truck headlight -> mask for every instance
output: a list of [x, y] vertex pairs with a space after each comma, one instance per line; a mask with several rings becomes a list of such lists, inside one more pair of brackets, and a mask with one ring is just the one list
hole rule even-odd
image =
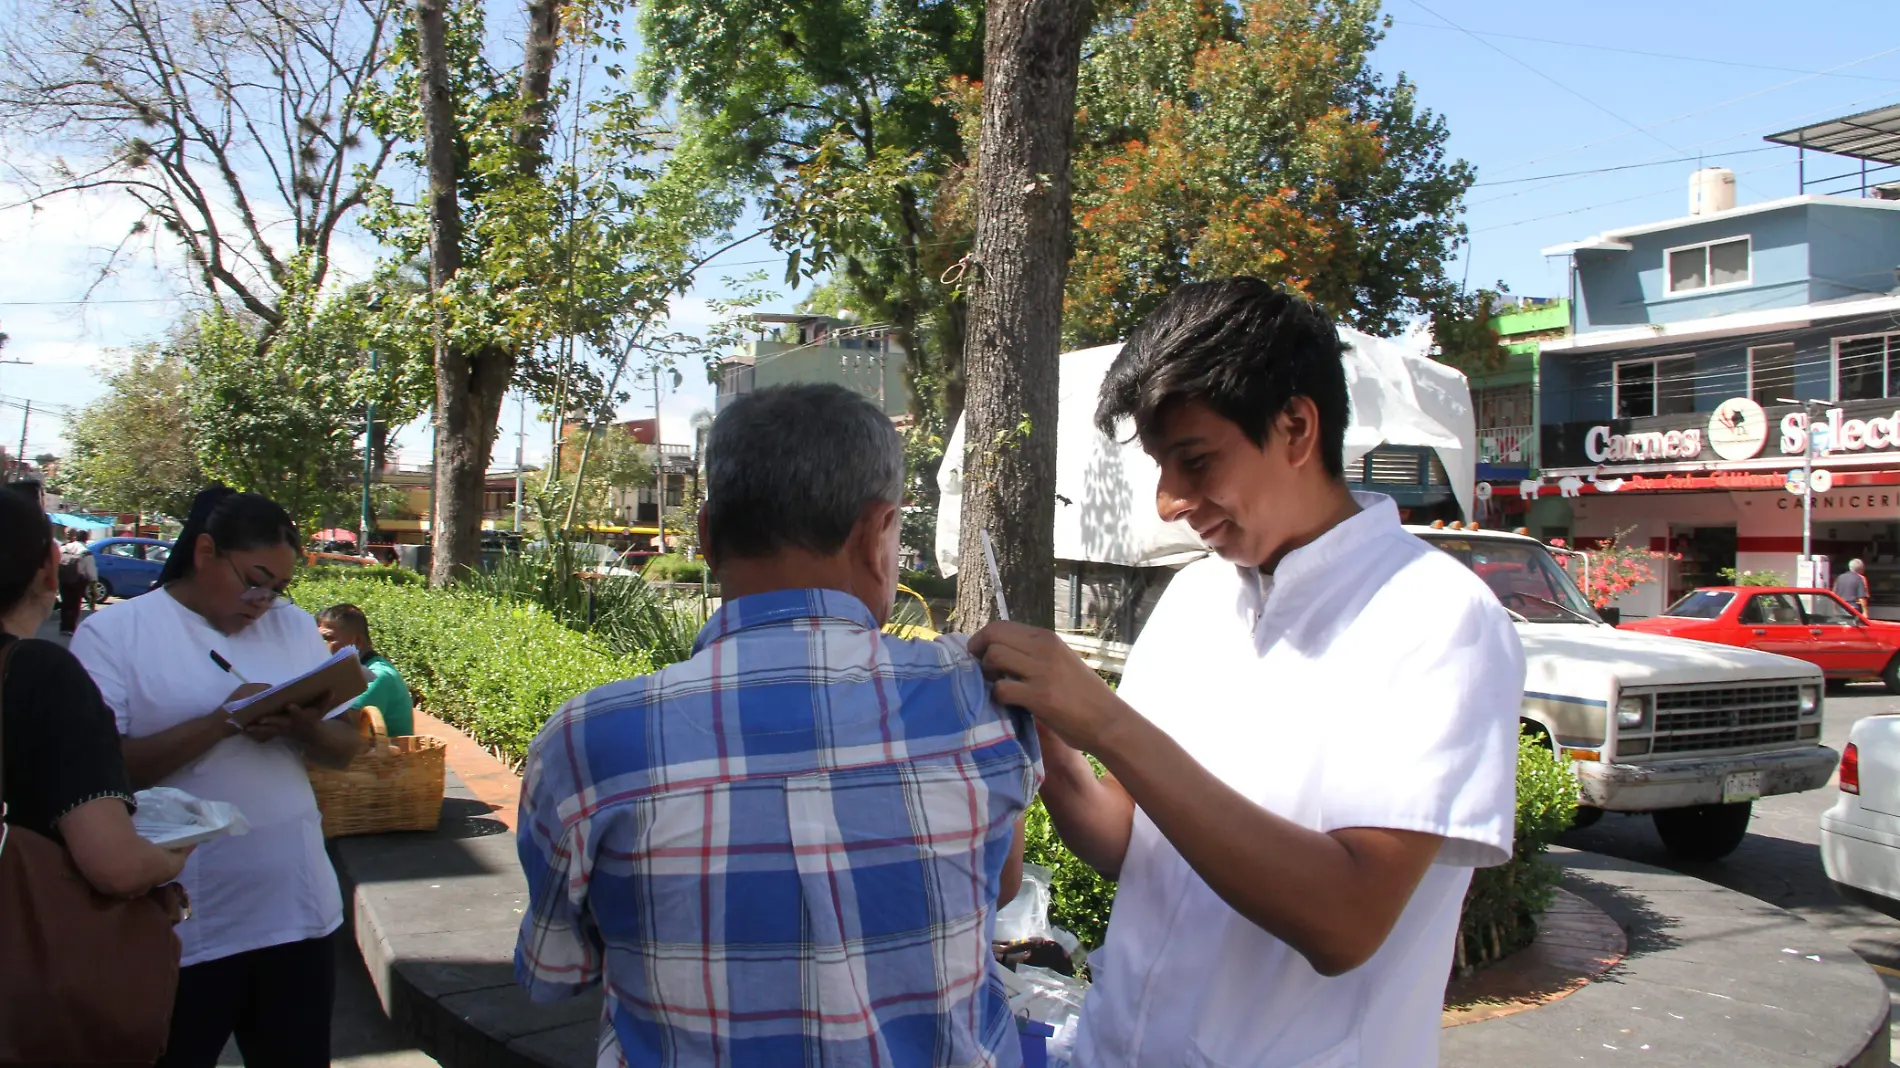
[[1619, 730], [1637, 730], [1646, 726], [1648, 719], [1648, 698], [1640, 696], [1628, 696], [1620, 698], [1617, 705], [1616, 722]]
[[1819, 708], [1821, 695], [1820, 688], [1816, 686], [1804, 685], [1799, 688], [1799, 711], [1801, 716], [1807, 716], [1816, 714]]

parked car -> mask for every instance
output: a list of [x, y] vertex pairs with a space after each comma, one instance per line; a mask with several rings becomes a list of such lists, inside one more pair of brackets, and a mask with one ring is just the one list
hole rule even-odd
[[1621, 624], [1622, 629], [1753, 649], [1802, 659], [1822, 669], [1828, 680], [1841, 681], [1879, 679], [1891, 693], [1900, 693], [1900, 624], [1868, 619], [1828, 590], [1774, 587], [1705, 587], [1688, 593], [1658, 617]]
[[136, 597], [154, 588], [171, 549], [171, 543], [155, 539], [123, 537], [103, 539], [92, 543], [89, 547], [95, 559], [99, 588], [91, 591], [101, 601], [107, 596], [122, 598]]
[[1820, 817], [1820, 847], [1826, 875], [1844, 898], [1900, 918], [1900, 715], [1881, 714], [1864, 717], [1853, 725], [1839, 768], [1839, 795], [1836, 804]]
[[1527, 659], [1521, 720], [1570, 758], [1580, 786], [1579, 824], [1588, 825], [1606, 811], [1649, 812], [1666, 849], [1683, 859], [1714, 860], [1733, 852], [1746, 835], [1754, 798], [1816, 789], [1827, 784], [1838, 755], [1821, 743], [1824, 674], [1810, 662], [1750, 649], [1690, 642], [1608, 626], [1594, 610], [1545, 545], [1530, 537], [1496, 531], [1409, 527], [1409, 531], [1459, 560], [1481, 577], [1513, 616]]

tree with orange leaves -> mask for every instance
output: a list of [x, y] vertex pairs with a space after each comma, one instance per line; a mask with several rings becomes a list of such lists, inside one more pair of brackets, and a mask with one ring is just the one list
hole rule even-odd
[[1075, 174], [1075, 247], [1068, 280], [1065, 327], [1072, 344], [1118, 340], [1181, 282], [1239, 274], [1260, 276], [1318, 301], [1342, 321], [1373, 333], [1392, 334], [1414, 317], [1429, 316], [1442, 327], [1469, 323], [1476, 306], [1446, 277], [1445, 264], [1463, 237], [1462, 201], [1474, 175], [1468, 163], [1446, 158], [1444, 121], [1418, 105], [1405, 78], [1388, 83], [1369, 67], [1369, 53], [1384, 34], [1376, 0], [1128, 0], [1104, 9], [1081, 71]]

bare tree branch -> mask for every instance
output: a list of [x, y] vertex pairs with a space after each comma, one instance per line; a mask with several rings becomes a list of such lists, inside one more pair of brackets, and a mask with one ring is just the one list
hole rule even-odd
[[35, 205], [58, 196], [110, 193], [129, 197], [173, 240], [208, 296], [234, 301], [273, 328], [283, 320], [278, 305], [295, 257], [309, 257], [320, 281], [327, 272], [338, 227], [366, 199], [366, 183], [389, 161], [393, 148], [367, 125], [357, 108], [386, 72], [397, 13], [396, 0], [109, 0], [79, 8], [49, 0], [23, 0], [0, 32], [0, 47], [10, 59], [0, 70], [0, 123], [23, 194], [0, 209]]

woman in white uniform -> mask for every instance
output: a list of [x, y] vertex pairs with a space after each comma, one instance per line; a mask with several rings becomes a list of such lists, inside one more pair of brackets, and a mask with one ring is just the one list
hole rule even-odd
[[343, 919], [338, 881], [325, 853], [318, 814], [302, 758], [340, 766], [363, 748], [352, 715], [332, 716], [328, 706], [287, 710], [243, 728], [224, 712], [226, 702], [304, 673], [330, 656], [312, 617], [283, 596], [297, 562], [299, 539], [289, 515], [267, 498], [216, 486], [200, 493], [161, 576], [160, 589], [95, 613], [70, 643], [115, 715], [129, 778], [135, 790], [161, 784], [237, 805], [251, 825], [248, 834], [206, 842], [195, 851], [180, 878], [193, 900], [193, 915], [176, 929], [182, 943], [182, 967], [168, 1050], [160, 1066], [212, 1066], [234, 1033], [247, 1066], [328, 1065], [334, 967], [330, 937]]

